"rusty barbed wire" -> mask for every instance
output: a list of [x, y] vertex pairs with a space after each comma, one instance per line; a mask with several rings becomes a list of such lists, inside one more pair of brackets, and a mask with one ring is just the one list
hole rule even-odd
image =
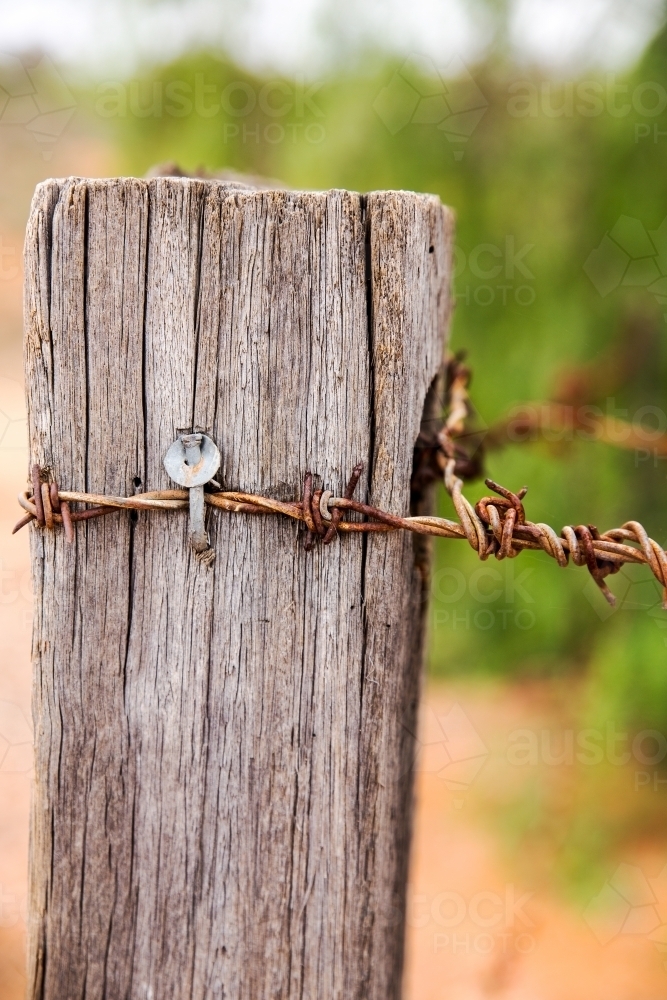
[[[619, 528], [602, 533], [592, 524], [563, 527], [559, 535], [550, 525], [528, 521], [523, 503], [527, 486], [515, 493], [490, 479], [484, 481], [496, 496], [484, 496], [474, 505], [464, 496], [462, 475], [479, 474], [482, 456], [467, 453], [455, 436], [462, 434], [472, 408], [467, 394], [470, 372], [459, 357], [449, 357], [446, 369], [447, 414], [439, 431], [418, 441], [413, 479], [421, 487], [440, 474], [460, 521], [428, 515], [403, 517], [352, 499], [364, 466], [355, 466], [342, 497], [335, 497], [330, 490], [314, 489], [313, 473], [305, 473], [301, 500], [285, 502], [245, 492], [220, 490], [205, 493], [206, 505], [226, 512], [251, 514], [274, 513], [305, 523], [305, 548], [310, 551], [318, 539], [327, 546], [341, 533], [370, 533], [403, 530], [431, 536], [466, 539], [481, 560], [514, 558], [526, 549], [543, 551], [564, 568], [570, 562], [586, 567], [610, 605], [616, 601], [605, 580], [629, 563], [646, 564], [663, 589], [663, 607], [667, 609], [667, 554], [638, 521], [627, 521]], [[55, 480], [49, 481], [48, 470], [32, 465], [30, 488], [19, 494], [19, 502], [26, 513], [13, 529], [14, 533], [33, 520], [42, 528], [51, 529], [62, 523], [67, 541], [74, 542], [74, 522], [111, 514], [117, 509], [141, 510], [188, 509], [189, 502], [187, 489], [145, 492], [127, 498], [61, 490]], [[346, 511], [363, 516], [369, 520], [344, 520]], [[89, 509], [71, 510], [71, 504], [87, 504]]]

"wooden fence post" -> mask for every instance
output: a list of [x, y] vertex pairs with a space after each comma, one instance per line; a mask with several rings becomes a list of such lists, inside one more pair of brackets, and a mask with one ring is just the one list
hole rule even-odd
[[[216, 560], [211, 567], [196, 560], [189, 545], [186, 513], [121, 513], [76, 524], [73, 546], [60, 531], [30, 527], [36, 607], [33, 644], [36, 775], [32, 820], [29, 967], [31, 1000], [262, 1000], [270, 998], [389, 1000], [400, 995], [411, 794], [409, 726], [416, 710], [423, 627], [422, 578], [409, 534], [347, 536], [307, 553], [296, 523], [275, 516], [207, 513]], [[308, 469], [339, 493], [357, 461], [366, 465], [357, 495], [398, 514], [409, 511], [412, 455], [427, 391], [440, 365], [449, 312], [451, 216], [435, 197], [405, 193], [299, 193], [245, 190], [212, 180], [48, 180], [35, 193], [26, 241], [26, 354], [31, 460], [51, 469], [62, 488], [117, 494], [173, 488], [161, 461], [180, 430], [198, 426], [211, 434], [223, 454], [219, 477], [225, 486], [293, 500]]]

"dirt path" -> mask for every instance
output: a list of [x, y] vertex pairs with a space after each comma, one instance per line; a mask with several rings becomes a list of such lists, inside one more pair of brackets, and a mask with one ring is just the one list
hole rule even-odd
[[[532, 706], [549, 698], [526, 698], [522, 688], [430, 684], [423, 703], [420, 757], [417, 762], [417, 811], [409, 894], [406, 984], [406, 1000], [481, 1000], [492, 996], [506, 1000], [653, 1000], [667, 995], [667, 957], [651, 937], [667, 920], [667, 876], [661, 874], [667, 860], [667, 843], [629, 847], [623, 857], [609, 864], [609, 882], [595, 905], [569, 906], [541, 876], [539, 884], [516, 876], [517, 867], [497, 836], [495, 819], [518, 798], [535, 775], [513, 764], [507, 750], [510, 735], [524, 728], [538, 733], [545, 720]], [[553, 767], [544, 782], [562, 780]], [[531, 850], [530, 833], [518, 850]], [[549, 695], [549, 683], [543, 682], [542, 696]], [[636, 905], [632, 908], [614, 886]], [[628, 798], [628, 809], [637, 804]]]

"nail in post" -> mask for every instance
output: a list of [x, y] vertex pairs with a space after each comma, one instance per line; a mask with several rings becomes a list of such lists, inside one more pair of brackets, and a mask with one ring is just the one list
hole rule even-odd
[[163, 465], [173, 480], [189, 490], [190, 519], [190, 540], [193, 550], [198, 553], [206, 552], [209, 548], [209, 541], [204, 522], [204, 485], [212, 479], [220, 465], [220, 452], [210, 437], [199, 432], [180, 434], [165, 456]]

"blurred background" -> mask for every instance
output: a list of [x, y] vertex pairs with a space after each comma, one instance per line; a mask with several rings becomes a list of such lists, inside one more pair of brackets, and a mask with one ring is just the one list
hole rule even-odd
[[[514, 490], [528, 484], [527, 517], [553, 525], [594, 523], [603, 530], [637, 518], [664, 547], [667, 541], [664, 497], [667, 484], [667, 39], [664, 4], [655, 0], [411, 0], [216, 0], [0, 1], [0, 641], [0, 997], [23, 997], [28, 812], [31, 774], [30, 663], [31, 600], [26, 532], [10, 537], [27, 468], [21, 353], [22, 241], [34, 185], [46, 176], [144, 174], [157, 163], [172, 163], [187, 171], [256, 173], [298, 188], [405, 189], [436, 193], [458, 213], [452, 350], [466, 352], [478, 433], [470, 442], [486, 446], [486, 473]], [[560, 569], [542, 553], [525, 553], [512, 562], [479, 563], [468, 545], [440, 540], [435, 546], [425, 698], [415, 745], [417, 817], [409, 896], [406, 989], [407, 1000], [472, 1000], [487, 997], [539, 1000], [654, 1000], [667, 995], [667, 616], [651, 573], [635, 566], [609, 579], [618, 603], [610, 608], [584, 569]], [[487, 490], [480, 479], [465, 486], [473, 501]], [[437, 500], [442, 513], [452, 513], [444, 492]]]

